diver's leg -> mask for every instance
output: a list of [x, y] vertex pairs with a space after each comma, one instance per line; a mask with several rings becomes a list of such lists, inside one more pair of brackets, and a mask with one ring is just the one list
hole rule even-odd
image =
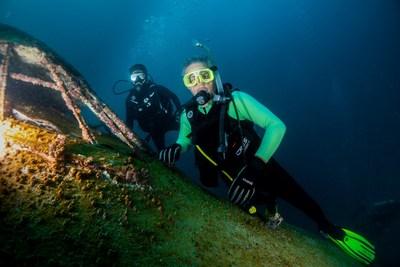
[[258, 187], [256, 187], [256, 193], [254, 199], [251, 203], [251, 205], [265, 205], [267, 210], [268, 214], [275, 214], [277, 211], [277, 207], [276, 196], [268, 192], [262, 191], [262, 188]]
[[252, 205], [265, 205], [266, 209], [263, 214], [259, 214], [263, 220], [265, 218], [261, 216], [265, 216], [266, 224], [268, 228], [274, 229], [278, 228], [283, 221], [283, 217], [279, 214], [277, 205], [276, 196], [273, 194], [269, 192], [263, 192], [261, 187], [257, 187], [256, 192], [257, 190], [255, 199], [252, 203]]
[[317, 223], [318, 226], [321, 231], [329, 231], [333, 226], [326, 217], [319, 204], [306, 193], [302, 187], [293, 179], [288, 172], [284, 169], [272, 158], [266, 165], [265, 171], [266, 175], [257, 181], [258, 185], [261, 190], [269, 191], [274, 195], [283, 199], [302, 211], [310, 218]]

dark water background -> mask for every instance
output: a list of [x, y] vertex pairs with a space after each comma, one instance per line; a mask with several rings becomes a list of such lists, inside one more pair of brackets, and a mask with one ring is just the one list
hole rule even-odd
[[[182, 1], [154, 0], [150, 1], [106, 0], [87, 1], [13, 0], [0, 0], [0, 22], [15, 26], [44, 42], [79, 70], [102, 99], [124, 119], [124, 96], [114, 96], [110, 88], [115, 80], [128, 78], [128, 66], [140, 62], [146, 64], [155, 81], [169, 87], [183, 102], [191, 96], [181, 82], [181, 70], [184, 59], [202, 51], [193, 47], [193, 40], [201, 40], [211, 48], [223, 78], [261, 101], [286, 123], [287, 133], [275, 156], [318, 202], [336, 223], [363, 230], [377, 245], [384, 266], [399, 263], [394, 252], [398, 249], [395, 242], [400, 236], [396, 226], [400, 223], [400, 210], [389, 205], [376, 211], [372, 208], [376, 202], [391, 200], [400, 201], [400, 24], [400, 0], [351, 0], [325, 1], [309, 0], [241, 1], [237, 0], [223, 1], [202, 0]], [[284, 205], [282, 210], [288, 222], [308, 229], [315, 229], [311, 222], [300, 213]], [[191, 157], [185, 156], [179, 166], [187, 173], [192, 173]], [[176, 132], [168, 135], [170, 143], [174, 141]]]

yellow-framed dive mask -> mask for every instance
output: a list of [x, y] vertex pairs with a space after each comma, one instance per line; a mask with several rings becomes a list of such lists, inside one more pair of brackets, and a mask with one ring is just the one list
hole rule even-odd
[[183, 76], [183, 82], [186, 87], [192, 87], [200, 83], [208, 83], [213, 81], [214, 79], [214, 74], [212, 70], [208, 68], [203, 68], [205, 69], [201, 69], [193, 71], [188, 73]]

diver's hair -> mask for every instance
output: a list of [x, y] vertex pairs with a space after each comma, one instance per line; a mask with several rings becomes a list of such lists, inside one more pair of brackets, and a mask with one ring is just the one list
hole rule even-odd
[[214, 65], [211, 59], [207, 56], [196, 56], [186, 59], [183, 66], [182, 75], [183, 75], [186, 68], [190, 65], [194, 63], [203, 63], [207, 67], [209, 68], [213, 66]]
[[142, 64], [136, 64], [132, 65], [129, 69], [129, 73], [133, 73], [135, 71], [140, 71], [146, 74], [147, 76], [148, 72], [146, 66]]

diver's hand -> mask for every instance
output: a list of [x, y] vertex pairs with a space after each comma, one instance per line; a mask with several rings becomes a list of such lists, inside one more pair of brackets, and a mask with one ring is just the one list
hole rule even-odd
[[228, 197], [231, 202], [238, 205], [243, 206], [247, 205], [252, 199], [255, 193], [255, 178], [253, 174], [249, 169], [249, 165], [245, 165], [241, 170], [237, 176], [233, 181], [228, 191]]
[[265, 167], [265, 163], [258, 157], [253, 157], [249, 164], [243, 167], [232, 183], [228, 191], [228, 197], [231, 202], [237, 204], [241, 206], [248, 205], [254, 197], [256, 189], [256, 178], [261, 175]]
[[165, 163], [169, 166], [173, 166], [178, 159], [179, 159], [181, 151], [181, 145], [175, 143], [175, 144], [172, 145], [166, 148], [161, 150], [159, 153], [159, 160]]

